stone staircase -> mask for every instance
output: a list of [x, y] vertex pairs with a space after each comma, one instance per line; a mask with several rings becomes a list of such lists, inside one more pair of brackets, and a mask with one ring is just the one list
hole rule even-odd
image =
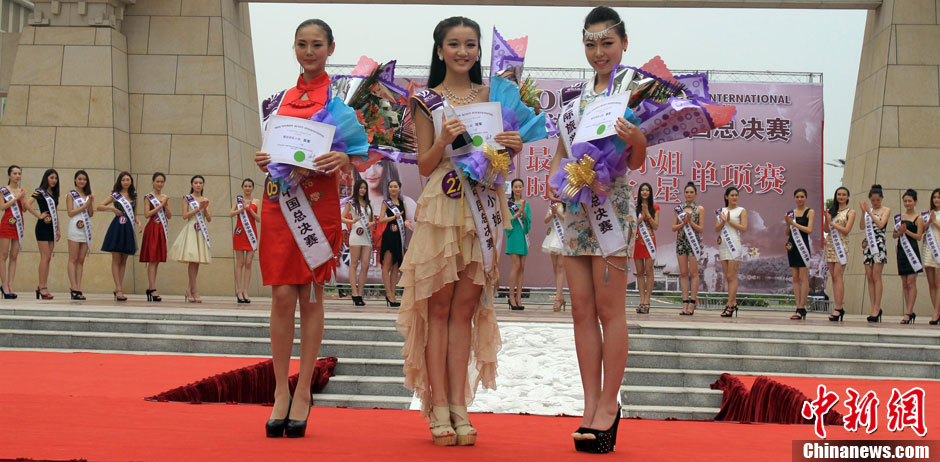
[[[653, 418], [709, 419], [718, 412], [722, 393], [708, 388], [724, 372], [750, 375], [940, 379], [940, 330], [816, 326], [630, 321], [630, 353], [622, 393], [626, 415]], [[131, 308], [56, 305], [13, 308], [0, 305], [0, 348], [183, 354], [270, 356], [267, 313], [258, 311], [239, 312], [213, 309]], [[412, 395], [403, 386], [401, 350], [402, 340], [395, 329], [393, 313], [340, 313], [328, 308], [321, 356], [338, 356], [336, 374], [315, 401], [319, 406], [373, 407], [407, 409]]]

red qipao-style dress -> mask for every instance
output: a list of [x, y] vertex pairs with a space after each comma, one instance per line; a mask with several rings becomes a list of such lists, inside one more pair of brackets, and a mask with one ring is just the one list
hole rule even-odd
[[[337, 264], [335, 257], [313, 269], [309, 267], [283, 214], [279, 201], [279, 185], [270, 175], [266, 178], [262, 209], [262, 219], [264, 223], [259, 240], [259, 258], [263, 284], [268, 286], [309, 284], [313, 282], [323, 283], [329, 280]], [[296, 86], [278, 93], [264, 101], [262, 109], [264, 121], [274, 114], [305, 119], [310, 119], [329, 104], [344, 104], [337, 99], [330, 102], [330, 78], [325, 72], [307, 82], [300, 75]], [[342, 240], [342, 228], [338, 187], [338, 175], [312, 174], [300, 180], [299, 184], [327, 241], [335, 254], [339, 251]], [[364, 128], [357, 123], [358, 129], [365, 138]], [[351, 133], [344, 133], [345, 137], [349, 137]]]
[[[236, 217], [236, 225], [233, 232], [233, 249], [237, 251], [241, 250], [246, 251], [253, 251], [250, 240], [243, 226], [240, 213]], [[249, 225], [257, 237], [257, 227], [255, 221], [254, 216], [249, 213], [248, 216]], [[256, 213], [257, 213], [257, 206], [254, 202], [249, 205], [250, 209]]]

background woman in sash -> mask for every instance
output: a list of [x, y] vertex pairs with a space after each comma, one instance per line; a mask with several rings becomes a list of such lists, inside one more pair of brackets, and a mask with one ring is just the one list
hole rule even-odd
[[891, 209], [882, 205], [883, 197], [883, 191], [880, 184], [875, 184], [871, 187], [868, 197], [871, 204], [862, 202], [860, 206], [862, 213], [870, 215], [873, 225], [874, 243], [878, 251], [874, 251], [874, 247], [868, 240], [866, 230], [866, 221], [863, 216], [859, 221], [859, 227], [863, 234], [862, 247], [864, 260], [863, 265], [865, 269], [869, 299], [871, 304], [871, 313], [867, 318], [868, 322], [880, 322], [882, 313], [881, 305], [883, 288], [882, 273], [884, 265], [888, 262], [885, 232], [887, 224], [892, 218]]
[[[654, 286], [654, 261], [638, 228], [635, 237], [634, 261], [637, 275], [637, 286], [640, 297], [640, 303], [636, 310], [637, 313], [644, 314], [649, 313], [652, 293]], [[654, 244], [656, 243], [655, 232], [658, 228], [660, 207], [654, 203], [651, 184], [647, 183], [642, 183], [639, 188], [637, 197], [636, 212], [638, 222], [645, 223]]]
[[[236, 295], [238, 303], [250, 303], [247, 293], [250, 284], [254, 251], [250, 240], [243, 226], [237, 199], [229, 213], [229, 217], [235, 217], [235, 227], [233, 233], [233, 247], [236, 257], [235, 275], [236, 279]], [[244, 205], [248, 218], [249, 224], [257, 240], [258, 234], [256, 221], [260, 221], [259, 207], [262, 201], [251, 197], [255, 186], [252, 178], [245, 178], [241, 185]]]
[[94, 197], [91, 191], [90, 182], [87, 172], [79, 170], [75, 173], [73, 181], [76, 191], [85, 203], [80, 207], [75, 207], [72, 197], [66, 197], [67, 213], [69, 217], [67, 235], [69, 255], [68, 272], [72, 300], [86, 300], [81, 290], [82, 286], [84, 263], [90, 248], [90, 243], [88, 241], [82, 212], [87, 212], [90, 218], [95, 212]]
[[153, 190], [149, 193], [159, 201], [160, 205], [155, 208], [149, 199], [144, 200], [146, 224], [143, 234], [141, 245], [140, 263], [147, 263], [148, 286], [147, 295], [148, 301], [161, 301], [162, 297], [157, 293], [156, 284], [157, 273], [159, 264], [167, 261], [168, 247], [167, 237], [164, 233], [164, 226], [159, 215], [159, 211], [163, 211], [167, 220], [171, 219], [171, 212], [167, 205], [170, 197], [162, 192], [166, 179], [162, 172], [155, 172], [152, 177], [152, 184]]
[[811, 256], [810, 249], [809, 235], [812, 231], [814, 220], [814, 210], [806, 207], [807, 191], [803, 188], [797, 188], [794, 193], [794, 199], [796, 206], [793, 217], [785, 215], [787, 242], [786, 246], [788, 260], [793, 282], [793, 287], [796, 303], [796, 313], [792, 315], [790, 319], [795, 320], [805, 319], [807, 314], [805, 306], [809, 291], [808, 262], [804, 262], [795, 240], [796, 238], [791, 231], [791, 226], [796, 227], [799, 232], [799, 237], [804, 243], [807, 250], [807, 257]]
[[904, 308], [904, 317], [900, 324], [909, 324], [914, 322], [916, 317], [914, 310], [917, 295], [916, 278], [918, 273], [923, 272], [922, 268], [915, 268], [914, 262], [908, 257], [902, 245], [902, 239], [906, 239], [910, 245], [916, 258], [919, 263], [921, 258], [918, 242], [924, 235], [925, 227], [921, 216], [915, 209], [917, 201], [917, 191], [908, 188], [902, 196], [902, 203], [905, 209], [901, 216], [901, 223], [899, 228], [893, 232], [893, 237], [898, 240], [896, 247], [898, 273], [902, 281]]
[[[615, 443], [621, 412], [618, 402], [628, 351], [628, 335], [625, 310], [628, 260], [632, 255], [635, 232], [635, 203], [627, 174], [612, 179], [608, 198], [617, 217], [614, 230], [623, 234], [622, 238], [627, 245], [625, 250], [604, 257], [586, 211], [575, 212], [570, 208], [566, 214], [565, 244], [566, 248], [565, 265], [572, 303], [575, 343], [584, 394], [584, 413], [580, 428], [572, 434], [577, 450], [608, 453]], [[580, 85], [580, 104], [574, 109], [582, 112], [587, 105], [606, 94], [614, 67], [619, 65], [628, 46], [625, 25], [615, 10], [607, 7], [595, 7], [585, 18], [582, 35], [585, 56], [596, 75]], [[627, 169], [638, 169], [645, 163], [646, 139], [641, 131], [621, 117], [616, 124], [617, 136], [633, 150], [627, 161]], [[552, 176], [558, 169], [562, 157], [569, 155], [561, 137], [552, 163]]]
[[689, 224], [700, 246], [702, 245], [701, 235], [704, 230], [704, 208], [696, 203], [697, 189], [694, 183], [689, 181], [684, 189], [685, 204], [682, 204], [682, 209], [685, 214], [680, 221], [678, 212], [675, 214], [672, 229], [676, 234], [676, 253], [680, 274], [680, 284], [683, 300], [683, 308], [679, 315], [693, 315], [697, 305], [697, 297], [700, 284], [699, 263], [684, 230], [685, 225]]
[[516, 310], [524, 309], [521, 300], [526, 258], [528, 254], [528, 236], [531, 226], [531, 211], [527, 201], [523, 198], [524, 183], [520, 178], [514, 178], [511, 183], [511, 195], [508, 201], [512, 212], [512, 206], [517, 209], [510, 218], [513, 222], [512, 229], [505, 229], [506, 239], [506, 248], [505, 253], [510, 256], [512, 265], [510, 276], [510, 288], [508, 301], [511, 309]]
[[[463, 204], [467, 199], [460, 194], [446, 195], [447, 175], [457, 178], [451, 160], [444, 156], [445, 148], [467, 130], [459, 119], [442, 119], [438, 136], [427, 103], [457, 106], [489, 101], [489, 87], [483, 86], [480, 60], [480, 28], [476, 22], [461, 16], [442, 20], [435, 28], [428, 85], [430, 91], [412, 97], [410, 101], [416, 129], [419, 174], [430, 177], [418, 201], [419, 212], [413, 240], [421, 244], [410, 247], [402, 266], [403, 299], [397, 322], [398, 330], [406, 337], [403, 350], [405, 386], [416, 392], [422, 403], [422, 415], [429, 417], [432, 439], [437, 445], [474, 444], [477, 434], [465, 411], [480, 383], [489, 388], [495, 388], [496, 355], [501, 345], [492, 297], [483, 297], [483, 285], [494, 284], [495, 270], [488, 276], [471, 209]], [[523, 148], [519, 132], [503, 132], [496, 135], [495, 141], [517, 153]], [[474, 371], [472, 384], [468, 376], [468, 366]]]
[[[62, 235], [55, 228], [48, 204], [43, 194], [39, 192], [34, 192], [26, 203], [26, 210], [37, 218], [37, 222], [34, 231], [40, 253], [40, 261], [38, 267], [38, 279], [39, 285], [36, 290], [36, 299], [50, 300], [54, 298], [49, 292], [47, 287], [50, 264], [55, 243]], [[55, 169], [47, 169], [44, 173], [39, 188], [51, 196], [57, 209], [59, 201], [59, 192], [58, 175]], [[33, 208], [33, 203], [37, 204], [38, 211]], [[59, 226], [64, 224], [59, 220]]]
[[[940, 262], [934, 257], [925, 233], [923, 254], [923, 264], [928, 280], [928, 284], [933, 314], [929, 324], [934, 325], [940, 324], [940, 270]], [[933, 239], [940, 246], [940, 188], [932, 190], [930, 201], [930, 207], [928, 215], [928, 221], [924, 223], [929, 233], [932, 233]]]
[[565, 274], [563, 255], [563, 247], [561, 238], [556, 231], [552, 221], [557, 218], [562, 226], [562, 233], [565, 220], [565, 205], [561, 202], [550, 202], [544, 221], [548, 225], [545, 238], [542, 243], [542, 251], [550, 256], [552, 264], [555, 284], [555, 291], [553, 307], [553, 311], [558, 312], [564, 310], [566, 303], [564, 296]]
[[[270, 320], [271, 345], [276, 384], [273, 409], [266, 425], [267, 437], [304, 437], [310, 407], [312, 378], [324, 330], [323, 299], [323, 285], [334, 275], [336, 259], [332, 258], [314, 268], [309, 267], [281, 207], [280, 183], [267, 176], [262, 209], [263, 225], [259, 242], [259, 260], [264, 285], [272, 286], [272, 304]], [[294, 47], [295, 57], [303, 70], [295, 86], [266, 99], [262, 105], [263, 117], [267, 119], [274, 114], [308, 119], [327, 106], [330, 80], [325, 71], [326, 60], [335, 50], [332, 29], [322, 20], [312, 19], [301, 23], [295, 31]], [[335, 256], [343, 242], [338, 185], [339, 172], [349, 167], [349, 157], [346, 153], [332, 151], [316, 157], [316, 168], [325, 173], [305, 175], [297, 190], [305, 196], [330, 248]], [[295, 312], [300, 303], [300, 367], [299, 378], [292, 398], [288, 382], [294, 335]], [[256, 156], [256, 163], [265, 173], [271, 156], [260, 151]]]
[[385, 289], [387, 306], [394, 307], [400, 306], [396, 296], [396, 289], [400, 274], [399, 269], [404, 257], [404, 244], [403, 237], [406, 232], [398, 227], [398, 218], [402, 219], [406, 229], [413, 229], [412, 221], [408, 217], [405, 204], [401, 195], [401, 183], [397, 180], [392, 180], [388, 182], [387, 194], [388, 200], [398, 209], [398, 213], [394, 213], [384, 201], [381, 206], [379, 222], [385, 225], [382, 233], [380, 251], [382, 276]]
[[[118, 193], [129, 202], [132, 210], [125, 211], [124, 206], [112, 196], [108, 196], [96, 209], [100, 211], [111, 210], [115, 215], [106, 233], [101, 250], [112, 254], [112, 274], [115, 285], [114, 297], [116, 301], [126, 301], [123, 291], [123, 282], [128, 256], [134, 255], [137, 249], [134, 231], [142, 232], [141, 224], [136, 214], [136, 203], [137, 195], [132, 176], [129, 172], [124, 171], [120, 173], [112, 189], [112, 193]], [[128, 219], [127, 212], [131, 212], [134, 216], [134, 224]]]
[[844, 298], [844, 282], [843, 277], [844, 265], [840, 264], [831, 233], [830, 224], [834, 227], [839, 234], [846, 254], [846, 260], [849, 256], [849, 247], [848, 235], [853, 225], [856, 216], [855, 211], [848, 207], [850, 192], [846, 187], [840, 187], [836, 190], [834, 199], [824, 216], [824, 229], [827, 234], [824, 247], [824, 253], [832, 283], [833, 297], [837, 308], [833, 310], [834, 314], [829, 316], [829, 321], [841, 321], [844, 316], [843, 302]]
[[0, 283], [0, 291], [5, 299], [14, 299], [18, 297], [13, 291], [13, 285], [15, 278], [17, 260], [21, 245], [17, 228], [17, 221], [13, 214], [12, 205], [16, 203], [20, 211], [20, 221], [24, 212], [22, 198], [27, 194], [20, 186], [22, 170], [18, 165], [10, 165], [8, 169], [8, 182], [6, 187], [15, 198], [9, 201], [0, 194], [0, 210], [3, 210], [3, 215], [0, 221]]
[[196, 175], [191, 178], [191, 187], [190, 194], [199, 205], [193, 209], [188, 201], [184, 196], [182, 217], [185, 222], [174, 242], [171, 251], [171, 258], [179, 262], [188, 263], [188, 286], [185, 292], [185, 300], [189, 302], [198, 303], [202, 302], [198, 292], [197, 281], [199, 265], [211, 263], [211, 253], [196, 216], [197, 212], [201, 212], [206, 223], [211, 222], [212, 217], [209, 207], [209, 200], [203, 196], [205, 179], [200, 175]]
[[[718, 233], [719, 255], [727, 283], [728, 302], [720, 316], [729, 318], [737, 312], [736, 298], [738, 286], [738, 271], [741, 259], [745, 252], [743, 247], [740, 233], [747, 231], [748, 223], [746, 209], [738, 206], [739, 192], [736, 187], [729, 187], [724, 194], [724, 200], [725, 206], [721, 211], [720, 219], [716, 220], [715, 232]], [[736, 256], [731, 252], [730, 243], [723, 238], [723, 228], [728, 230], [731, 239], [740, 253]]]
[[[342, 221], [350, 228], [349, 239], [350, 259], [348, 276], [353, 301], [356, 306], [365, 306], [362, 296], [365, 284], [367, 280], [372, 250], [373, 241], [371, 235], [375, 223], [367, 183], [361, 179], [356, 182], [354, 189], [354, 195], [347, 203], [342, 212]], [[364, 219], [367, 225], [362, 224]]]

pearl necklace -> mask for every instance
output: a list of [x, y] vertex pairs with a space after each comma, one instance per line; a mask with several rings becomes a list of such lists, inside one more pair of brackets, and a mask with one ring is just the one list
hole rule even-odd
[[467, 96], [463, 97], [459, 97], [454, 94], [447, 86], [442, 83], [442, 87], [444, 91], [444, 98], [453, 103], [463, 105], [468, 104], [474, 101], [478, 93], [478, 87], [474, 87], [473, 83], [471, 81], [470, 90]]

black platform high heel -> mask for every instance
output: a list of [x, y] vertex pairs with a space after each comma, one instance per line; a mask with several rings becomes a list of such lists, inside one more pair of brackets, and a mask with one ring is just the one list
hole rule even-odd
[[41, 288], [37, 287], [36, 294], [36, 299], [49, 300], [55, 299], [53, 295], [49, 293], [42, 293], [42, 289], [49, 290], [46, 288]]
[[4, 289], [0, 285], [0, 293], [2, 293], [3, 300], [4, 299], [16, 299], [18, 295], [12, 292], [7, 294]]
[[79, 301], [86, 300], [86, 297], [84, 297], [82, 292], [81, 291], [73, 290], [70, 289], [70, 299], [73, 300], [77, 300]]
[[726, 306], [722, 313], [719, 315], [724, 318], [729, 318], [733, 316], [737, 316], [738, 309], [737, 305], [732, 305], [734, 306]]
[[614, 421], [608, 430], [603, 430], [585, 429], [596, 436], [594, 440], [583, 440], [587, 442], [588, 452], [601, 454], [615, 451], [616, 442], [619, 426], [619, 422], [622, 417], [622, 408], [618, 403], [618, 410]]
[[[590, 433], [590, 429], [583, 427], [579, 427], [572, 435], [573, 440], [576, 451], [581, 452], [588, 452], [590, 444], [595, 440], [588, 440], [581, 438], [579, 438], [585, 434]], [[578, 434], [578, 437], [574, 436]]]
[[284, 433], [287, 438], [299, 438], [304, 437], [310, 412], [310, 408], [312, 407], [312, 401], [311, 404], [308, 408], [307, 416], [302, 420], [294, 420], [287, 418], [284, 429]]
[[908, 313], [904, 315], [909, 317], [905, 321], [903, 318], [900, 323], [903, 324], [913, 324], [916, 318], [916, 313], [911, 312], [913, 313]]
[[292, 398], [287, 411], [283, 419], [270, 419], [265, 423], [266, 435], [269, 438], [278, 438], [284, 435], [286, 426], [292, 403]]
[[158, 295], [154, 295], [154, 293], [158, 290], [154, 289], [150, 289], [146, 290], [147, 301], [150, 302], [158, 302], [162, 301], [162, 297]]
[[936, 319], [938, 320], [929, 320], [928, 323], [930, 325], [936, 325], [940, 324], [940, 318]]
[[795, 314], [791, 315], [791, 320], [805, 320], [807, 315], [807, 310], [804, 308], [797, 308]]
[[881, 322], [883, 310], [879, 309], [878, 315], [874, 316], [867, 316], [867, 321], [871, 323]]
[[834, 309], [833, 312], [837, 314], [829, 315], [828, 320], [832, 322], [842, 322], [843, 318], [844, 318], [845, 310], [843, 309]]
[[400, 307], [401, 303], [399, 302], [391, 302], [387, 296], [386, 295], [385, 300], [387, 303], [387, 307]]

